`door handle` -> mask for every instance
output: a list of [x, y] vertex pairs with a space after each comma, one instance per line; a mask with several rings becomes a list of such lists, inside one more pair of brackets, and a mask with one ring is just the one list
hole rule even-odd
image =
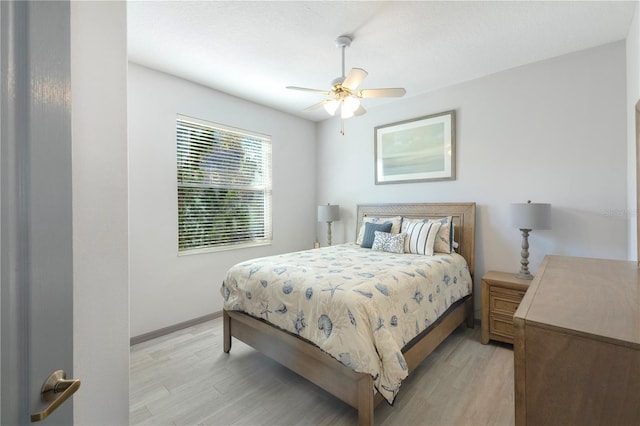
[[43, 411], [31, 415], [31, 422], [35, 422], [43, 420], [46, 418], [74, 393], [77, 391], [80, 386], [80, 380], [76, 379], [66, 380], [66, 372], [63, 370], [57, 370], [48, 377], [41, 389], [41, 398], [42, 402], [51, 402]]

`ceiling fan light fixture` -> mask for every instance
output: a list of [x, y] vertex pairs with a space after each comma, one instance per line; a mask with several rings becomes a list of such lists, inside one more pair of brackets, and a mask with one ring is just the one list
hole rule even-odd
[[350, 96], [345, 97], [343, 101], [343, 111], [345, 108], [352, 113], [356, 111], [360, 105], [360, 101], [357, 97], [353, 95], [348, 95]]
[[339, 100], [333, 99], [329, 101], [328, 101], [324, 104], [324, 108], [329, 115], [334, 116], [340, 104]]
[[342, 119], [346, 119], [350, 118], [354, 116], [354, 110], [347, 108], [343, 100], [341, 110], [341, 117]]

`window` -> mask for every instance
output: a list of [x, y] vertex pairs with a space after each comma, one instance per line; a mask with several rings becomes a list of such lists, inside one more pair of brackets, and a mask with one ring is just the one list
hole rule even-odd
[[177, 132], [178, 237], [178, 253], [183, 254], [229, 248], [269, 244], [272, 240], [271, 219], [271, 137], [179, 115], [176, 122]]

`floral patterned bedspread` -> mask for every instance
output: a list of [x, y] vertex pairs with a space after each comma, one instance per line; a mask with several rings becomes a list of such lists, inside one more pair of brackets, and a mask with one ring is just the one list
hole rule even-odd
[[237, 264], [228, 271], [221, 289], [225, 309], [242, 311], [307, 339], [354, 371], [371, 374], [377, 391], [392, 403], [408, 370], [401, 348], [430, 325], [455, 302], [471, 292], [472, 284], [467, 264], [463, 257], [455, 253], [430, 256], [407, 254], [395, 254], [362, 248], [358, 245], [350, 243], [334, 246], [255, 259]]

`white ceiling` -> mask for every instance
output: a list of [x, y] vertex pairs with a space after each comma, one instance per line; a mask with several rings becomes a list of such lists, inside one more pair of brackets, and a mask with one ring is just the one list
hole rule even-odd
[[[322, 95], [284, 89], [289, 85], [329, 90], [333, 79], [341, 74], [341, 51], [333, 44], [336, 37], [343, 34], [351, 35], [355, 41], [346, 50], [346, 71], [353, 67], [364, 68], [370, 74], [359, 88], [405, 87], [408, 97], [518, 66], [626, 38], [635, 8], [635, 1], [558, 1], [474, 2], [428, 1], [339, 2], [333, 1], [294, 2], [272, 1], [129, 1], [128, 6], [128, 37], [129, 59], [133, 62], [166, 72], [242, 98], [315, 121], [328, 118], [323, 108], [309, 113], [305, 108], [323, 99]], [[362, 104], [368, 109], [393, 100], [383, 99], [365, 99]]]

